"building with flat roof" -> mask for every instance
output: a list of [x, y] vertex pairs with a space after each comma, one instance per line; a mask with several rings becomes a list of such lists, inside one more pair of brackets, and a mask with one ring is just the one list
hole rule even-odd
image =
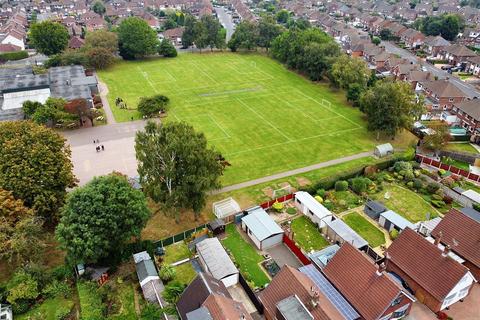
[[260, 250], [269, 248], [278, 244], [282, 243], [284, 231], [266, 212], [262, 207], [256, 207], [248, 211], [248, 214], [242, 218], [242, 228], [248, 235]]
[[222, 281], [227, 288], [238, 283], [239, 279], [239, 272], [218, 239], [216, 238], [208, 238], [196, 244], [196, 247], [200, 262], [204, 270], [218, 280]]

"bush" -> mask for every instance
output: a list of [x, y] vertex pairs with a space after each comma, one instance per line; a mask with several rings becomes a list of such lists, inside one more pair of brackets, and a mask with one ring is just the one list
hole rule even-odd
[[473, 209], [479, 211], [480, 213], [480, 204], [474, 203], [473, 204]]
[[334, 206], [332, 202], [328, 200], [326, 200], [323, 204], [324, 207], [329, 210], [333, 210]]
[[443, 198], [443, 197], [437, 194], [433, 194], [432, 197], [433, 200], [442, 200]]
[[325, 197], [325, 193], [326, 193], [325, 189], [319, 189], [316, 191], [316, 195], [317, 195], [323, 198]]
[[159, 276], [163, 282], [168, 282], [174, 279], [176, 275], [176, 272], [174, 268], [168, 265], [163, 265], [165, 266], [162, 266], [159, 273]]
[[394, 165], [394, 169], [395, 171], [400, 173], [400, 171], [412, 171], [413, 169], [412, 165], [410, 162], [402, 161], [396, 161]]
[[26, 51], [16, 51], [14, 52], [9, 52], [1, 54], [0, 55], [0, 62], [11, 61], [19, 60], [23, 59], [28, 58], [28, 52]]
[[138, 111], [143, 115], [141, 116], [150, 117], [159, 113], [160, 112], [166, 112], [169, 102], [169, 98], [163, 95], [156, 95], [151, 97], [141, 97], [138, 106]]
[[410, 188], [414, 188], [414, 186], [413, 181], [409, 181], [409, 183], [408, 181], [406, 185], [408, 185], [406, 186]]
[[426, 188], [428, 193], [433, 194], [439, 190], [440, 186], [439, 184], [434, 182], [430, 182], [430, 184], [429, 182]]
[[444, 201], [440, 200], [431, 200], [431, 204], [435, 207], [437, 208], [441, 208], [445, 206], [447, 204]]
[[413, 172], [414, 171], [406, 171], [404, 175], [402, 176], [404, 176], [404, 180], [408, 181], [412, 181], [413, 180], [415, 176]]
[[453, 200], [454, 199], [448, 196], [444, 196], [442, 200], [447, 204], [452, 204]]
[[146, 303], [143, 308], [142, 310], [140, 319], [143, 320], [157, 320], [161, 318], [163, 314], [162, 309], [158, 305], [151, 303]]
[[398, 237], [399, 233], [396, 229], [392, 229], [389, 233], [391, 239], [394, 240]]
[[335, 183], [335, 191], [346, 191], [348, 188], [348, 182], [344, 180], [340, 180]]
[[71, 267], [65, 265], [61, 265], [53, 269], [51, 274], [53, 278], [59, 281], [60, 281], [73, 278], [73, 271]]
[[415, 178], [417, 179], [413, 179], [413, 188], [417, 190], [418, 190], [422, 189], [424, 185], [422, 181], [422, 180]]
[[315, 198], [319, 203], [323, 203], [323, 198], [317, 195], [316, 197], [315, 195]]
[[295, 208], [291, 207], [289, 207], [286, 211], [288, 214], [293, 215], [297, 213], [297, 210]]
[[358, 194], [360, 194], [364, 192], [366, 192], [367, 189], [372, 183], [370, 179], [361, 177], [356, 177], [358, 178], [354, 178], [351, 180], [351, 184], [352, 190]]
[[61, 296], [65, 298], [69, 297], [71, 293], [71, 289], [69, 285], [65, 282], [57, 281], [59, 280], [55, 280], [48, 284], [42, 291], [42, 292], [44, 296], [52, 298], [57, 296]]
[[284, 206], [283, 202], [280, 202], [276, 201], [272, 206], [272, 207], [275, 211], [280, 212], [283, 210]]

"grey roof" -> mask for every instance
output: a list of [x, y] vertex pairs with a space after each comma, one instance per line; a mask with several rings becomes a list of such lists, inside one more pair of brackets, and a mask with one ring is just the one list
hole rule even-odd
[[278, 302], [276, 306], [278, 310], [281, 314], [285, 320], [314, 320], [313, 316], [303, 304], [296, 295], [292, 295]]
[[141, 282], [147, 278], [151, 276], [158, 276], [158, 274], [154, 264], [149, 254], [145, 251], [133, 255], [136, 266], [136, 270], [139, 281]]
[[326, 224], [340, 237], [345, 241], [348, 242], [358, 249], [367, 246], [368, 242], [359, 235], [344, 222], [340, 218], [332, 221], [326, 221]]
[[239, 272], [218, 239], [216, 238], [209, 238], [202, 241], [196, 245], [197, 251], [207, 266], [210, 272], [214, 278], [220, 280], [226, 277]]
[[381, 216], [385, 218], [385, 219], [389, 221], [402, 230], [408, 227], [415, 231], [416, 227], [413, 223], [412, 223], [392, 210], [388, 210], [388, 211], [381, 213], [380, 217]]
[[209, 229], [214, 230], [220, 227], [224, 227], [225, 226], [225, 222], [223, 220], [219, 219], [215, 219], [215, 220], [210, 222], [208, 225]]
[[377, 201], [376, 201], [371, 200], [366, 202], [365, 206], [378, 213], [381, 213], [387, 210], [387, 208], [381, 203]]
[[474, 220], [480, 223], [480, 212], [472, 208], [466, 207], [459, 210], [461, 211], [461, 212]]
[[461, 194], [466, 191], [460, 187], [457, 186], [453, 188], [454, 191], [460, 194]]
[[430, 220], [420, 222], [427, 228], [427, 229], [431, 231], [439, 224], [442, 219], [441, 217], [437, 217]]
[[326, 266], [330, 260], [340, 248], [337, 244], [335, 244], [327, 247], [319, 251], [309, 254], [308, 256], [313, 263], [319, 267], [322, 268]]
[[242, 222], [246, 225], [259, 241], [261, 241], [270, 237], [273, 235], [282, 234], [283, 232], [282, 228], [268, 215], [264, 209], [260, 207], [257, 207], [250, 211], [249, 211], [247, 215], [242, 218]]
[[354, 320], [360, 318], [360, 316], [356, 310], [349, 303], [320, 271], [311, 264], [300, 268], [298, 270], [306, 275], [315, 283], [322, 293], [326, 296], [339, 312], [343, 315], [346, 320]]
[[186, 314], [186, 319], [189, 320], [213, 320], [213, 319], [208, 309], [207, 308], [202, 306], [203, 307], [201, 307]]
[[51, 93], [52, 97], [63, 98], [67, 100], [80, 99], [78, 98], [91, 99], [92, 97], [91, 91], [89, 87], [90, 86], [85, 85], [75, 86], [62, 85], [60, 86], [52, 86], [51, 89]]
[[41, 75], [25, 74], [9, 78], [4, 80], [1, 91], [5, 93], [8, 92], [25, 91], [37, 89], [42, 88], [49, 88], [49, 79], [48, 75]]

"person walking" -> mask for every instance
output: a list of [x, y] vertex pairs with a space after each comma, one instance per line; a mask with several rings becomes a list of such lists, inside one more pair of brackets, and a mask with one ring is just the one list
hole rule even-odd
[[98, 152], [100, 151], [100, 147], [98, 145], [96, 148], [97, 153]]
[[104, 151], [105, 149], [104, 150], [104, 145], [101, 145], [101, 150]]

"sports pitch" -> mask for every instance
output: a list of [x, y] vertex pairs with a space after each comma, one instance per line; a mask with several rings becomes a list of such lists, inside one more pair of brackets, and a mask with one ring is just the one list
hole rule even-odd
[[219, 150], [232, 165], [227, 170], [222, 181], [225, 186], [370, 150], [378, 143], [366, 129], [366, 124], [358, 110], [346, 105], [343, 92], [332, 92], [326, 84], [315, 84], [288, 70], [275, 61], [261, 55], [249, 54], [219, 53], [195, 54], [187, 53], [172, 59], [160, 59], [120, 63], [107, 71], [99, 72], [100, 79], [107, 84], [109, 91], [108, 98], [117, 121], [129, 121], [132, 117], [139, 119], [137, 110], [120, 110], [114, 104], [115, 97], [122, 97], [130, 108], [135, 108], [140, 96], [163, 94], [171, 98], [171, 108], [165, 121], [184, 121], [190, 123], [198, 130], [204, 132], [210, 144]]

